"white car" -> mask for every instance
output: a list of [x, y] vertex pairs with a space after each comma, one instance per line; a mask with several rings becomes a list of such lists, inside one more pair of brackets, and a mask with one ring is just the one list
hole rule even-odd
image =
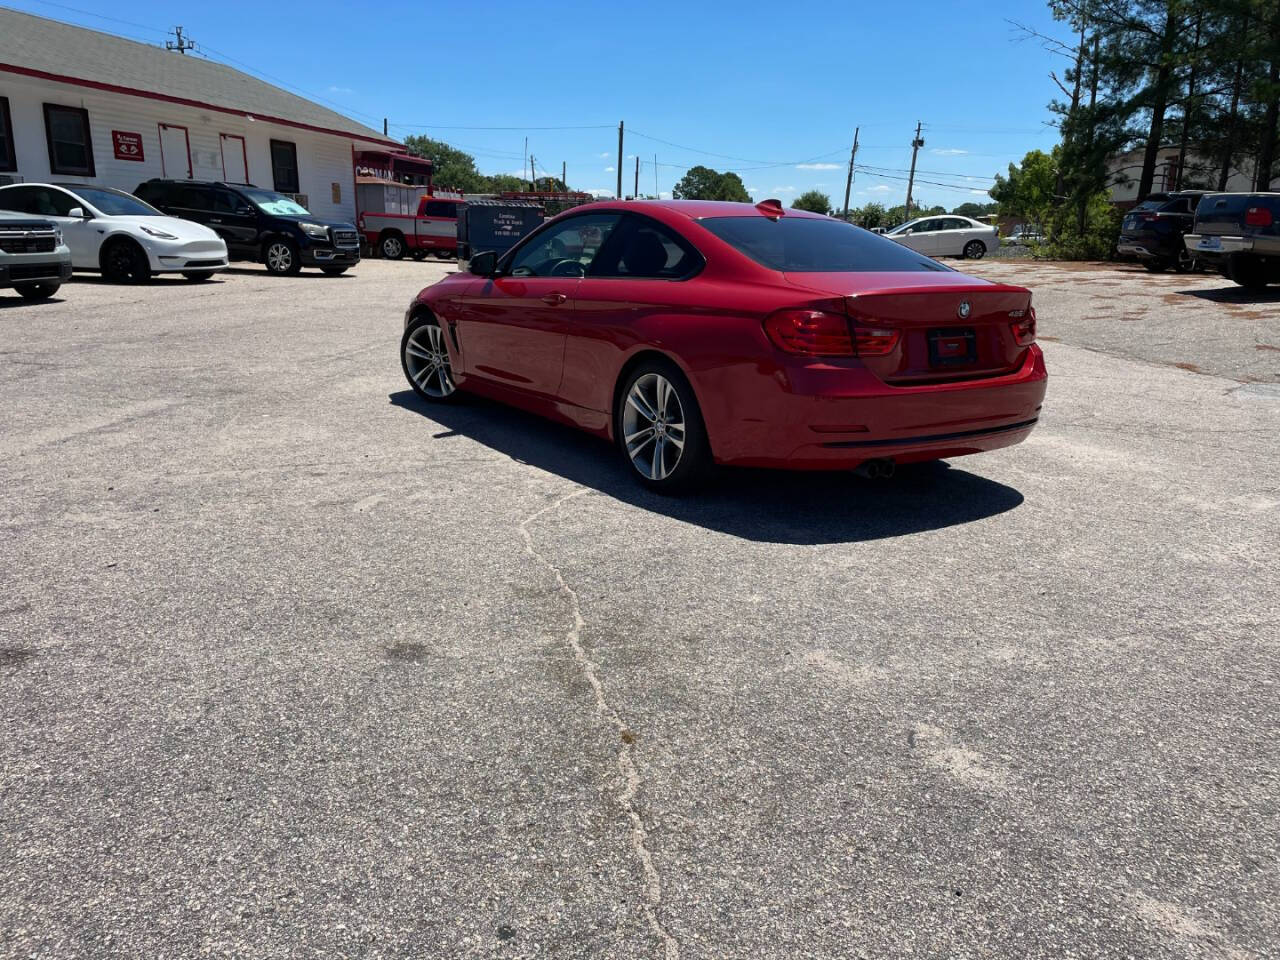
[[979, 259], [1000, 246], [998, 228], [959, 215], [939, 215], [916, 219], [899, 226], [888, 232], [886, 236], [918, 252], [933, 258], [948, 256]]
[[0, 187], [0, 209], [37, 216], [58, 225], [70, 250], [74, 269], [100, 271], [105, 278], [119, 282], [145, 282], [153, 273], [176, 272], [193, 281], [205, 280], [228, 265], [226, 242], [208, 227], [166, 215], [128, 193], [106, 187], [68, 184], [16, 184]]

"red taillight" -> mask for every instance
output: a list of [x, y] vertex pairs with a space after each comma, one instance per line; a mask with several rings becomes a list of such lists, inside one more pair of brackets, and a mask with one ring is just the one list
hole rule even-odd
[[1258, 207], [1254, 206], [1247, 209], [1245, 217], [1245, 222], [1247, 226], [1266, 227], [1272, 226], [1273, 221], [1273, 216], [1271, 210], [1266, 207]]
[[855, 354], [860, 357], [884, 356], [892, 352], [897, 345], [900, 337], [900, 332], [894, 329], [886, 328], [877, 328], [854, 326]]
[[814, 356], [852, 356], [854, 352], [847, 318], [842, 315], [822, 311], [789, 309], [779, 311], [766, 318], [764, 325], [766, 333], [775, 346], [787, 353]]
[[1034, 308], [1028, 310], [1026, 316], [1016, 320], [1010, 325], [1016, 344], [1020, 346], [1028, 346], [1034, 343], [1036, 338], [1036, 318]]

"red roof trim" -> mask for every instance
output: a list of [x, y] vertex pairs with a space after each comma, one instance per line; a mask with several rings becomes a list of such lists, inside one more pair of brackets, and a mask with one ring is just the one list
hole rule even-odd
[[1, 71], [130, 96], [179, 104], [237, 116], [246, 117], [295, 128], [403, 149], [403, 145], [376, 135], [369, 136], [347, 131], [319, 126], [272, 116], [253, 113], [245, 109], [224, 107], [205, 102], [95, 81], [87, 80], [4, 63], [0, 63]]

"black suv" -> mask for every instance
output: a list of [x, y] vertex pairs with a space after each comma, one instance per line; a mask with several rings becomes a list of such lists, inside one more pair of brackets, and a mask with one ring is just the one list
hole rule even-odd
[[320, 267], [327, 275], [338, 275], [360, 261], [359, 235], [353, 224], [320, 220], [288, 196], [249, 185], [199, 181], [153, 179], [139, 185], [134, 194], [169, 215], [198, 222], [216, 231], [225, 240], [231, 260], [248, 260], [265, 263], [269, 272], [282, 275], [295, 274], [304, 266]]
[[1196, 266], [1195, 260], [1185, 246], [1183, 238], [1193, 228], [1195, 211], [1200, 198], [1206, 191], [1187, 191], [1151, 194], [1124, 216], [1117, 249], [1120, 254], [1136, 256], [1150, 272], [1161, 272], [1173, 266], [1178, 272], [1187, 272]]

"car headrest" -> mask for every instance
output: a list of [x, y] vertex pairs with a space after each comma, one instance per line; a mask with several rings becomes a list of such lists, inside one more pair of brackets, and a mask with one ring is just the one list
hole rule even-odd
[[628, 274], [640, 276], [652, 276], [659, 273], [666, 264], [668, 257], [667, 248], [656, 235], [650, 232], [642, 232], [632, 238], [622, 258]]

